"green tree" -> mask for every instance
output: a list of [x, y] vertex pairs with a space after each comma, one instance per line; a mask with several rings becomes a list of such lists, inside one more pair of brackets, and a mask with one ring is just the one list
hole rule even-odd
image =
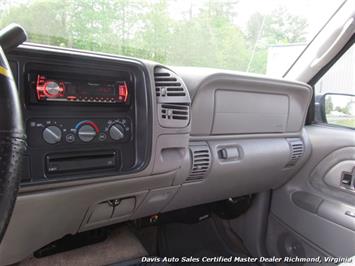
[[332, 100], [332, 97], [325, 97], [325, 112], [326, 114], [330, 114], [331, 110], [332, 112], [334, 107]]
[[171, 40], [175, 25], [172, 19], [169, 14], [168, 5], [168, 0], [159, 0], [155, 2], [149, 2], [145, 4], [146, 11], [141, 18], [141, 27], [139, 31], [137, 31], [135, 41], [141, 49], [143, 49], [147, 53], [145, 57], [148, 59], [166, 63], [169, 51], [174, 48], [173, 44]]
[[173, 53], [169, 54], [169, 61], [181, 65], [215, 67], [236, 70], [245, 70], [248, 56], [248, 52], [244, 35], [240, 29], [233, 23], [234, 13], [231, 11], [235, 10], [236, 2], [209, 1], [208, 4], [201, 8], [195, 16], [190, 16], [188, 20], [180, 21], [176, 25], [173, 37], [174, 48]]
[[260, 73], [265, 73], [267, 61], [267, 50], [270, 45], [281, 44], [285, 44], [305, 42], [306, 38], [305, 37], [307, 25], [306, 19], [301, 17], [290, 14], [285, 8], [277, 8], [269, 14], [262, 15], [261, 13], [256, 13], [251, 16], [247, 24], [246, 37], [249, 49], [252, 51], [248, 66], [248, 71]]
[[279, 9], [272, 13], [264, 16], [256, 12], [250, 19], [244, 33], [235, 23], [238, 1], [227, 1], [207, 0], [193, 10], [193, 0], [191, 0], [187, 16], [176, 18], [171, 7], [175, 0], [33, 0], [14, 2], [5, 0], [4, 4], [0, 8], [0, 26], [4, 26], [9, 23], [14, 22], [24, 25], [29, 33], [29, 40], [33, 42], [105, 52], [138, 57], [157, 61], [166, 64], [213, 67], [236, 70], [264, 73], [266, 69], [268, 45], [304, 41], [305, 20], [291, 15], [283, 9]]
[[[0, 26], [1, 28], [13, 22], [24, 25], [29, 34], [29, 38], [31, 41], [46, 44], [60, 45], [61, 43], [66, 41], [67, 33], [63, 18], [66, 6], [64, 2], [53, 0], [47, 1], [35, 1], [29, 4], [21, 4], [13, 6], [1, 15]], [[55, 33], [55, 35], [51, 34]]]

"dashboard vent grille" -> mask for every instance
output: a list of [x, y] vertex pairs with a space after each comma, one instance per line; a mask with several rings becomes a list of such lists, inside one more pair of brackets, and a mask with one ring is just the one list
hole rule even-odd
[[155, 80], [156, 94], [157, 97], [185, 97], [186, 95], [186, 91], [182, 84], [174, 73], [166, 69], [160, 68], [158, 68], [155, 72], [154, 76]]
[[186, 180], [186, 182], [190, 182], [199, 181], [205, 178], [206, 175], [211, 165], [211, 155], [209, 147], [207, 144], [203, 144], [205, 145], [191, 145], [190, 148], [191, 155], [192, 159], [192, 163], [189, 176]]
[[169, 119], [188, 120], [189, 118], [189, 107], [185, 105], [177, 104], [162, 104], [161, 108], [161, 113], [162, 119]]
[[287, 139], [290, 149], [290, 159], [286, 166], [292, 166], [296, 164], [299, 159], [303, 156], [304, 152], [304, 144], [301, 139], [297, 138], [293, 139]]
[[189, 125], [190, 117], [190, 108], [191, 102], [189, 94], [187, 89], [183, 81], [177, 74], [170, 70], [166, 68], [160, 67], [156, 67], [154, 73], [155, 84], [156, 90], [156, 94], [158, 110], [158, 118], [160, 125], [164, 127], [175, 128], [187, 127]]

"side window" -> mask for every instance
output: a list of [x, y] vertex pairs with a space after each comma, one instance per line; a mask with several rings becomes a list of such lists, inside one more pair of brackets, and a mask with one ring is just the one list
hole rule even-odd
[[316, 112], [320, 112], [320, 114], [315, 113], [320, 121], [333, 125], [355, 128], [355, 45], [353, 44], [330, 68], [317, 82], [314, 87], [315, 91], [316, 101], [320, 108], [316, 108]]

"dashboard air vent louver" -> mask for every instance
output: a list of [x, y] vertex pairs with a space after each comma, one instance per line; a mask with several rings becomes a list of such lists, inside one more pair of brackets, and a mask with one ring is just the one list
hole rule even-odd
[[156, 67], [154, 73], [155, 84], [158, 109], [159, 123], [164, 127], [177, 128], [184, 127], [188, 126], [190, 119], [190, 106], [191, 102], [188, 91], [183, 81], [177, 74], [170, 70], [166, 68], [160, 67]]
[[161, 107], [161, 115], [163, 119], [171, 119], [184, 120], [188, 120], [189, 118], [189, 106], [187, 106], [183, 104], [162, 104]]
[[192, 161], [192, 163], [189, 176], [186, 180], [186, 182], [190, 182], [199, 181], [205, 178], [206, 175], [211, 165], [211, 153], [209, 147], [206, 142], [205, 144], [201, 143], [203, 144], [195, 145], [190, 145], [190, 150]]
[[172, 72], [166, 69], [161, 68], [157, 68], [154, 75], [155, 81], [156, 93], [157, 97], [185, 97], [186, 95], [186, 91], [182, 83], [178, 78], [175, 73]]
[[290, 139], [287, 139], [290, 149], [290, 159], [286, 166], [288, 167], [291, 166], [295, 165], [299, 159], [303, 156], [304, 152], [304, 144], [302, 140], [298, 138], [294, 138]]

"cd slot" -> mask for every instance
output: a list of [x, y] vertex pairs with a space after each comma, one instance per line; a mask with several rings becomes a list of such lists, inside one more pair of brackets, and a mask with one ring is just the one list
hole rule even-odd
[[113, 169], [117, 167], [117, 153], [114, 151], [104, 152], [92, 152], [88, 153], [52, 154], [46, 156], [46, 169], [48, 174], [56, 174], [69, 172], [88, 171], [103, 169]]

